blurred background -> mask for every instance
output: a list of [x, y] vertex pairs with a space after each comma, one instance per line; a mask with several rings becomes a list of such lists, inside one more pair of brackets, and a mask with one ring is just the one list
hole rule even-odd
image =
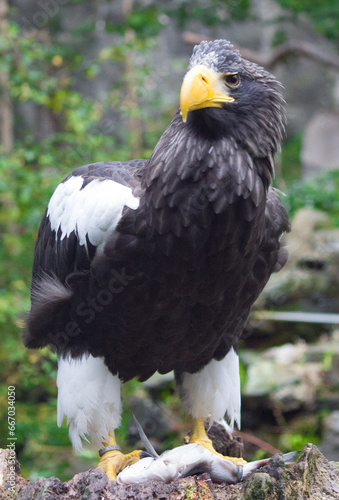
[[[287, 237], [291, 259], [285, 269], [272, 279], [255, 306], [241, 345], [242, 407], [242, 432], [247, 460], [269, 455], [277, 450], [288, 451], [302, 448], [308, 442], [316, 443], [329, 459], [339, 459], [339, 62], [339, 4], [337, 0], [81, 0], [0, 0], [0, 317], [1, 339], [0, 364], [0, 446], [6, 446], [7, 426], [7, 386], [16, 386], [17, 452], [24, 476], [31, 478], [55, 475], [65, 480], [97, 463], [97, 451], [87, 447], [81, 456], [75, 456], [70, 446], [66, 424], [59, 430], [56, 425], [56, 357], [46, 349], [39, 352], [27, 351], [21, 343], [23, 312], [29, 308], [29, 293], [34, 245], [40, 221], [52, 192], [63, 177], [79, 165], [99, 161], [148, 157], [176, 110], [182, 78], [194, 45], [204, 39], [226, 38], [232, 41], [246, 57], [264, 66], [283, 82], [288, 121], [282, 152], [277, 159], [275, 185], [288, 196], [282, 196], [293, 221], [293, 232]], [[170, 373], [167, 377], [155, 377], [144, 385], [134, 381], [124, 385], [124, 419], [118, 435], [120, 443], [132, 448], [138, 439], [130, 416], [133, 409], [158, 452], [181, 443], [188, 429], [188, 422], [175, 395], [172, 377]]]

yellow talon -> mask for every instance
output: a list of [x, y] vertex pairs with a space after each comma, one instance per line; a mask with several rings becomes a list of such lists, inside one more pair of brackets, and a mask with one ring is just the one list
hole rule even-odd
[[[110, 450], [103, 453], [98, 464], [97, 468], [101, 468], [107, 475], [110, 480], [116, 481], [117, 475], [126, 467], [133, 464], [140, 459], [140, 450], [136, 450], [132, 452], [127, 454], [123, 454], [120, 450], [116, 449], [117, 450]], [[104, 447], [112, 445], [116, 445], [116, 441], [114, 435], [109, 435], [109, 439], [107, 443], [103, 443]]]
[[203, 419], [192, 419], [192, 427], [190, 439], [190, 443], [197, 443], [210, 451], [215, 454], [223, 458], [232, 462], [238, 466], [242, 466], [247, 462], [242, 458], [225, 456], [217, 452], [214, 448], [211, 439], [207, 435], [205, 428]]

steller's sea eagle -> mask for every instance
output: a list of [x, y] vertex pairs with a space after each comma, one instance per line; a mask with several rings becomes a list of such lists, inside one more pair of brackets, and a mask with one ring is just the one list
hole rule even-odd
[[148, 160], [110, 161], [91, 164], [77, 168], [57, 187], [49, 203], [39, 230], [35, 251], [31, 297], [32, 303], [23, 340], [27, 347], [37, 348], [49, 345], [58, 353], [58, 425], [66, 415], [73, 447], [79, 451], [83, 437], [88, 437], [101, 448], [99, 465], [113, 480], [123, 468], [139, 459], [139, 450], [124, 455], [115, 441], [114, 432], [121, 420], [120, 383], [136, 377], [143, 382], [156, 372], [165, 373], [174, 370], [177, 389], [183, 405], [192, 419], [191, 441], [213, 450], [204, 428], [203, 419], [218, 421], [227, 414], [231, 425], [240, 423], [240, 389], [237, 345], [252, 306], [271, 275], [285, 264], [287, 253], [280, 241], [282, 234], [290, 228], [286, 211], [276, 191], [270, 186], [274, 172], [274, 156], [280, 145], [284, 123], [284, 103], [277, 80], [262, 68], [246, 60], [225, 39], [201, 43], [195, 47], [181, 89], [179, 108]]

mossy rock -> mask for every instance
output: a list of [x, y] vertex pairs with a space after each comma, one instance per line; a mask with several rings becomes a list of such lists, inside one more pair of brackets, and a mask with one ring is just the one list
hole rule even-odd
[[69, 481], [64, 483], [56, 478], [40, 478], [31, 483], [21, 477], [19, 464], [16, 465], [16, 486], [14, 494], [9, 490], [6, 481], [6, 459], [8, 459], [8, 450], [2, 453], [3, 460], [0, 469], [0, 498], [27, 500], [35, 499], [64, 500], [71, 498], [82, 498], [92, 500], [102, 498], [115, 500], [136, 498], [140, 500], [152, 499], [187, 500], [304, 500], [337, 500], [339, 496], [339, 463], [328, 461], [313, 444], [308, 444], [293, 467], [286, 467], [281, 454], [275, 455], [266, 466], [251, 475], [238, 484], [226, 486], [212, 483], [208, 474], [193, 476], [174, 481], [168, 484], [158, 481], [154, 481], [126, 486], [116, 484], [108, 479], [104, 472], [100, 470], [90, 470], [76, 475]]

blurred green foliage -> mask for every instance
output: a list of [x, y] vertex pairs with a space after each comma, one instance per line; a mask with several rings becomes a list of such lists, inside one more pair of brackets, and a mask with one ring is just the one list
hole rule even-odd
[[[14, 150], [9, 153], [0, 148], [0, 324], [2, 342], [0, 354], [0, 425], [1, 447], [6, 444], [7, 386], [16, 386], [17, 449], [24, 476], [31, 477], [56, 475], [65, 480], [76, 472], [95, 465], [97, 452], [85, 450], [81, 458], [75, 457], [70, 446], [66, 426], [58, 430], [56, 424], [56, 356], [46, 349], [39, 352], [28, 352], [21, 343], [23, 321], [22, 313], [29, 308], [29, 292], [34, 246], [40, 221], [52, 192], [64, 176], [80, 164], [111, 159], [124, 160], [135, 156], [148, 157], [161, 133], [166, 127], [176, 107], [176, 103], [164, 105], [160, 89], [147, 88], [144, 84], [152, 70], [145, 61], [157, 42], [157, 36], [163, 27], [161, 16], [175, 16], [179, 26], [184, 27], [192, 18], [202, 21], [207, 25], [214, 25], [223, 20], [242, 19], [249, 15], [250, 0], [241, 0], [228, 5], [222, 0], [216, 0], [204, 3], [188, 0], [175, 8], [165, 1], [162, 7], [142, 2], [135, 2], [133, 10], [120, 24], [106, 23], [106, 32], [120, 35], [120, 43], [105, 47], [90, 62], [85, 63], [81, 54], [69, 44], [59, 40], [57, 19], [50, 19], [49, 39], [44, 38], [38, 30], [21, 34], [18, 25], [10, 22], [8, 35], [0, 37], [0, 70], [10, 76], [9, 90], [15, 112], [25, 103], [34, 104], [44, 109], [57, 125], [55, 132], [41, 140], [30, 126], [23, 122], [20, 113], [15, 114], [15, 127], [18, 131]], [[315, 182], [302, 183], [296, 180], [299, 165], [299, 154], [301, 138], [289, 142], [282, 157], [281, 178], [293, 181], [287, 202], [292, 214], [302, 206], [310, 204], [329, 213], [334, 223], [338, 225], [339, 174], [334, 172]], [[106, 62], [119, 68], [117, 81], [104, 100], [90, 98], [76, 90], [75, 79], [78, 74], [86, 80], [101, 78], [103, 68]], [[322, 2], [312, 1], [318, 10], [310, 11], [312, 18], [321, 32], [334, 38], [325, 14], [315, 16], [315, 12], [325, 13]], [[96, 28], [93, 20], [76, 28], [72, 35], [78, 44]], [[127, 433], [128, 418], [123, 418], [117, 437], [124, 441]], [[132, 382], [123, 387], [126, 402], [139, 384]], [[297, 12], [301, 3], [290, 0], [279, 0], [281, 4]], [[170, 407], [176, 409], [176, 403], [170, 390], [161, 395]], [[114, 122], [119, 121], [119, 134], [114, 134]], [[117, 111], [114, 119], [107, 117], [113, 108]], [[124, 416], [129, 417], [128, 405], [124, 404]], [[133, 36], [124, 37], [129, 29]]]
[[209, 26], [213, 26], [220, 25], [221, 21], [226, 26], [235, 20], [240, 20], [244, 19], [249, 15], [250, 7], [250, 0], [239, 0], [227, 2], [223, 0], [217, 0], [202, 2], [196, 2], [196, 0], [189, 0], [181, 2], [177, 5], [173, 4], [171, 9], [167, 6], [167, 12], [177, 17], [178, 24], [181, 28], [185, 28], [189, 21], [196, 20], [203, 22], [204, 25]]
[[327, 173], [321, 177], [311, 178], [304, 181], [298, 180], [293, 182], [288, 189], [288, 196], [284, 201], [287, 206], [289, 213], [293, 216], [297, 210], [303, 207], [307, 207], [328, 213], [329, 219], [332, 223], [333, 227], [339, 227], [339, 170], [335, 170]]
[[334, 42], [339, 43], [339, 37], [338, 23], [339, 15], [339, 3], [335, 0], [276, 0], [279, 4], [297, 17], [306, 15], [312, 23], [316, 31]]

